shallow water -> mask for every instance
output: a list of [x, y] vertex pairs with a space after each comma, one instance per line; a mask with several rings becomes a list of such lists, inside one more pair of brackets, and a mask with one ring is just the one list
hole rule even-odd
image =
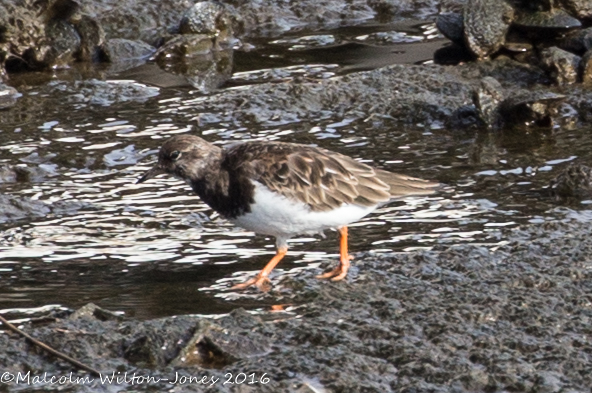
[[[586, 219], [585, 203], [570, 211], [532, 191], [545, 186], [570, 160], [590, 158], [592, 128], [556, 129], [554, 133], [536, 132], [523, 136], [467, 133], [444, 129], [440, 124], [420, 124], [405, 128], [386, 119], [347, 119], [334, 114], [317, 120], [264, 126], [221, 122], [200, 124], [201, 113], [195, 113], [191, 103], [205, 99], [192, 87], [162, 88], [134, 85], [141, 94], [130, 94], [130, 99], [94, 100], [85, 95], [84, 85], [75, 85], [84, 73], [74, 69], [51, 75], [20, 75], [12, 79], [23, 95], [15, 107], [0, 113], [0, 165], [22, 165], [35, 170], [28, 178], [0, 183], [1, 193], [22, 196], [65, 207], [46, 216], [0, 223], [0, 308], [11, 317], [41, 314], [49, 308], [76, 308], [91, 301], [108, 309], [143, 318], [180, 314], [219, 314], [240, 306], [257, 309], [273, 304], [275, 298], [252, 291], [237, 293], [227, 291], [229, 284], [241, 281], [264, 266], [274, 252], [273, 240], [233, 227], [201, 202], [183, 183], [166, 177], [136, 186], [135, 181], [153, 163], [159, 146], [165, 138], [178, 133], [194, 133], [221, 145], [239, 140], [266, 139], [319, 145], [393, 171], [443, 182], [451, 186], [452, 191], [427, 198], [413, 198], [384, 207], [351, 227], [351, 252], [401, 252], [443, 244], [483, 243], [495, 248], [507, 239], [508, 230], [524, 223], [564, 218], [567, 213]], [[270, 81], [282, 82], [295, 77], [322, 78], [391, 63], [414, 63], [428, 60], [432, 51], [443, 43], [427, 25], [407, 22], [390, 29], [375, 26], [261, 40], [250, 50], [235, 53], [235, 73], [227, 88]], [[307, 270], [318, 272], [337, 260], [337, 234], [327, 232], [327, 239], [307, 237], [292, 239], [290, 252], [271, 278], [276, 285], [283, 277]], [[382, 54], [367, 62], [369, 53]], [[113, 77], [106, 85], [119, 83]]]

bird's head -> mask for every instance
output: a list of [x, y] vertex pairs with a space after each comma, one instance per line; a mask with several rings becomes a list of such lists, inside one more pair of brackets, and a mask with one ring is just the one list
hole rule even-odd
[[172, 137], [165, 141], [159, 152], [158, 161], [155, 166], [144, 174], [136, 183], [142, 183], [161, 174], [168, 174], [189, 182], [198, 180], [202, 178], [206, 167], [211, 160], [220, 157], [221, 149], [196, 136], [188, 135], [179, 135]]

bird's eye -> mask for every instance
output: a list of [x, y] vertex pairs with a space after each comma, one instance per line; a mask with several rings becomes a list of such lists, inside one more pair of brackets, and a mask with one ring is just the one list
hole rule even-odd
[[170, 159], [174, 161], [175, 161], [181, 156], [181, 152], [177, 151], [173, 151], [170, 155]]

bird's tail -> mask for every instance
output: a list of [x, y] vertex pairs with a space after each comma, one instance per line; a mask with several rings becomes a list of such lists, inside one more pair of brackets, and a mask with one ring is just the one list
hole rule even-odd
[[418, 196], [435, 194], [442, 185], [439, 183], [394, 173], [382, 170], [376, 170], [377, 177], [391, 187], [389, 191], [393, 199], [403, 198], [409, 196]]

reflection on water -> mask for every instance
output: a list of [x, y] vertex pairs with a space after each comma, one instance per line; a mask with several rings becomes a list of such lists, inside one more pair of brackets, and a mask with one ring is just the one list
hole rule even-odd
[[[184, 183], [163, 176], [157, 182], [135, 185], [137, 178], [152, 165], [162, 140], [176, 133], [194, 133], [220, 145], [241, 140], [256, 139], [277, 140], [318, 145], [391, 170], [450, 184], [449, 192], [425, 198], [411, 198], [383, 207], [352, 226], [350, 244], [351, 252], [371, 251], [378, 253], [411, 251], [443, 244], [479, 243], [494, 246], [505, 243], [504, 229], [567, 214], [530, 191], [544, 186], [568, 160], [588, 157], [592, 143], [590, 128], [563, 132], [560, 128], [552, 138], [541, 134], [525, 147], [521, 137], [487, 137], [461, 134], [434, 124], [402, 127], [385, 119], [370, 121], [325, 113], [315, 121], [256, 124], [226, 121], [227, 114], [195, 109], [210, 99], [192, 90], [180, 88], [159, 89], [157, 96], [143, 95], [141, 100], [115, 100], [105, 107], [76, 96], [72, 82], [58, 81], [51, 88], [46, 85], [26, 88], [16, 107], [1, 114], [0, 135], [0, 164], [7, 172], [0, 171], [1, 193], [53, 205], [60, 203], [74, 207], [54, 209], [49, 215], [0, 224], [0, 309], [11, 309], [10, 317], [46, 312], [49, 308], [78, 307], [88, 302], [143, 318], [184, 313], [211, 314], [227, 312], [238, 306], [258, 308], [274, 301], [255, 292], [233, 293], [224, 289], [259, 270], [274, 253], [274, 241], [230, 225], [195, 197]], [[317, 272], [338, 260], [337, 234], [327, 233], [327, 239], [307, 237], [292, 239], [289, 255], [272, 275], [272, 282], [307, 271]], [[277, 82], [303, 72], [309, 77], [328, 78], [341, 70], [336, 64], [310, 64], [297, 67], [292, 65], [248, 70], [234, 75], [235, 84]], [[270, 44], [295, 52], [306, 42], [313, 46], [334, 45], [338, 37], [323, 35], [276, 40]], [[586, 220], [589, 214], [570, 210], [570, 214]], [[410, 36], [388, 36], [398, 38], [411, 40]]]

